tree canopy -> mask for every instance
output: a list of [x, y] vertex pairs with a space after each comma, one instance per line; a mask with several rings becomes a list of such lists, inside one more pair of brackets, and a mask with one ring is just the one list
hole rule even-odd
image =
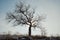
[[30, 29], [31, 32], [31, 27], [35, 27], [34, 28], [36, 27], [41, 29], [42, 34], [46, 35], [45, 34], [45, 31], [43, 27], [38, 23], [46, 18], [41, 15], [37, 15], [37, 17], [35, 17], [34, 13], [35, 15], [35, 9], [31, 8], [30, 5], [25, 5], [24, 3], [20, 2], [21, 3], [16, 5], [16, 10], [15, 8], [14, 12], [8, 12], [7, 15], [6, 20], [7, 18], [10, 23], [13, 19], [14, 21], [14, 25], [21, 25], [19, 24], [25, 25], [29, 25]]

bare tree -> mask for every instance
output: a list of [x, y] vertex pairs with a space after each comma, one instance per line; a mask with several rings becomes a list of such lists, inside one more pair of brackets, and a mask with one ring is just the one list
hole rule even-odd
[[38, 26], [39, 22], [43, 20], [44, 19], [46, 19], [44, 17], [36, 15], [38, 16], [36, 17], [35, 17], [34, 13], [35, 15], [35, 10], [30, 8], [30, 5], [25, 5], [24, 3], [20, 2], [21, 3], [16, 5], [16, 10], [13, 12], [11, 12], [7, 13], [7, 15], [6, 20], [7, 18], [10, 23], [13, 19], [14, 21], [14, 25], [21, 25], [19, 24], [25, 25], [29, 25], [29, 36], [31, 36], [31, 27], [35, 27], [33, 28], [38, 27], [39, 27], [42, 31], [42, 27], [41, 29], [40, 26]]

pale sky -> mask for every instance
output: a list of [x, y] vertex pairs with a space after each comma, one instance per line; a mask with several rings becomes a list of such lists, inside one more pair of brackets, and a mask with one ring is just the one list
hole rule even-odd
[[[30, 4], [32, 8], [35, 8], [36, 12], [37, 13], [42, 14], [46, 14], [47, 16], [45, 22], [43, 24], [44, 27], [46, 27], [47, 33], [47, 35], [51, 35], [49, 34], [53, 35], [60, 34], [60, 0], [21, 0], [19, 1], [24, 1], [25, 3]], [[15, 6], [19, 0], [0, 0], [0, 33], [11, 31], [13, 33], [19, 32], [19, 33], [23, 34], [27, 34], [28, 32], [27, 33], [28, 29], [26, 26], [26, 28], [22, 26], [23, 27], [20, 26], [12, 27], [12, 24], [10, 23], [8, 24], [5, 19], [6, 15], [7, 12], [14, 11]], [[32, 27], [33, 31], [32, 29], [32, 35], [35, 34], [39, 34], [41, 32], [37, 30], [39, 29], [34, 30]]]

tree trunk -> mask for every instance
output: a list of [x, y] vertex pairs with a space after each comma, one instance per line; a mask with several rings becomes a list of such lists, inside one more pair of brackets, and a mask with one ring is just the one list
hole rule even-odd
[[29, 36], [31, 36], [31, 27], [29, 27]]
[[29, 27], [29, 36], [31, 36], [31, 24]]

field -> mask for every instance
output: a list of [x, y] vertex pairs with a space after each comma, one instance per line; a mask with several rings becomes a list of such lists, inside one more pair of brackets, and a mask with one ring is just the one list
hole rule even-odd
[[60, 40], [60, 36], [56, 36], [56, 37], [53, 36], [49, 37], [45, 36], [33, 36], [29, 37], [29, 36], [17, 35], [12, 35], [6, 34], [8, 35], [0, 35], [0, 40]]

